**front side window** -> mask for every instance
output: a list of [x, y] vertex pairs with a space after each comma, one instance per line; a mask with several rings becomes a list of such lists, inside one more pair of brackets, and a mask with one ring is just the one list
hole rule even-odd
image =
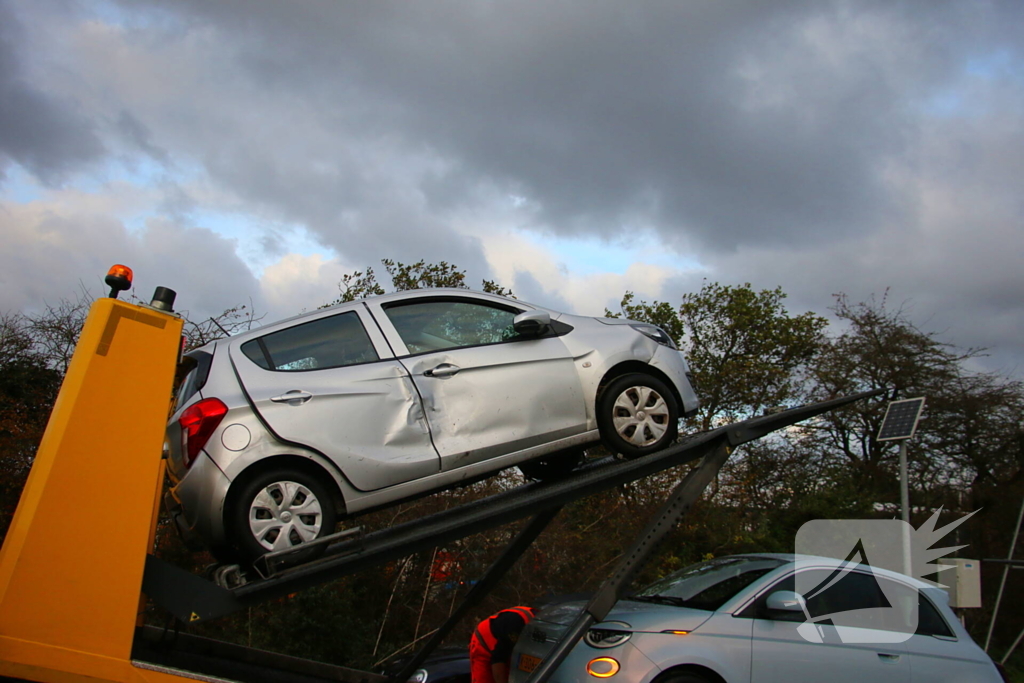
[[[918, 593], [912, 587], [876, 575], [869, 571], [849, 571], [841, 568], [835, 570], [815, 569], [802, 572], [799, 585], [806, 602], [806, 613], [771, 614], [771, 619], [801, 622], [831, 623], [837, 626], [842, 626], [910, 633], [915, 631], [917, 612], [921, 609]], [[751, 608], [746, 609], [741, 616], [766, 617], [765, 609], [768, 596], [777, 591], [793, 591], [798, 589], [794, 576], [790, 575], [763, 593]]]
[[518, 335], [513, 329], [513, 322], [518, 310], [480, 303], [456, 300], [426, 300], [385, 306], [385, 312], [409, 351], [413, 354], [455, 348], [499, 343], [516, 339]]
[[375, 361], [379, 358], [356, 312], [347, 312], [339, 315], [323, 318], [269, 334], [243, 344], [241, 349], [247, 357], [262, 368], [277, 371], [299, 371], [335, 368]]

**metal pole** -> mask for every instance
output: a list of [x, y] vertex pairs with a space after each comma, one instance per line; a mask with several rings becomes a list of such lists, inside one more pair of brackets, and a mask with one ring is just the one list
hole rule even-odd
[[908, 472], [906, 439], [900, 441], [900, 453], [899, 457], [900, 475], [902, 519], [904, 523], [902, 544], [903, 556], [903, 565], [904, 575], [914, 576], [911, 558], [910, 537], [909, 477]]
[[1024, 628], [1018, 636], [1007, 652], [1004, 655], [1000, 662], [1001, 665], [1005, 665], [1007, 660], [1019, 644], [1024, 636]]
[[420, 666], [451, 632], [468, 612], [483, 600], [521, 556], [561, 510], [561, 505], [541, 512], [528, 523], [501, 555], [491, 566], [480, 581], [474, 585], [458, 607], [411, 660], [406, 663], [402, 670], [395, 674], [391, 680], [396, 683], [407, 681]]
[[526, 683], [546, 683], [560, 664], [593, 624], [602, 621], [629, 587], [630, 581], [662, 541], [674, 528], [677, 523], [700, 497], [733, 451], [728, 441], [724, 441], [715, 450], [707, 454], [699, 466], [690, 471], [676, 487], [646, 528], [619, 562], [612, 574], [601, 586], [583, 611], [569, 627], [554, 647], [532, 673]]
[[[1005, 586], [1008, 572], [1011, 566], [1008, 562], [1004, 568], [991, 621], [985, 643], [984, 650], [988, 651]], [[1024, 520], [1024, 498], [1022, 498], [1021, 508], [1019, 513], [1017, 523], [1012, 538], [1008, 553], [1007, 559], [1012, 561], [1022, 520]], [[1021, 640], [1019, 636], [1014, 646]]]

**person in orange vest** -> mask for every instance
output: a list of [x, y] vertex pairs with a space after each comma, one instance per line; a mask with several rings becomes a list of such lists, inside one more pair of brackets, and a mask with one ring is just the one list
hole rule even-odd
[[517, 606], [503, 610], [481, 621], [476, 628], [470, 641], [471, 683], [508, 683], [512, 650], [526, 624], [531, 621], [535, 613], [533, 608], [526, 606]]

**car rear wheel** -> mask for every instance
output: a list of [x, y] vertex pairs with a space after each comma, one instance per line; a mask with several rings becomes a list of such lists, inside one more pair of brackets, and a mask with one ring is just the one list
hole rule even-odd
[[245, 483], [238, 496], [234, 497], [234, 508], [231, 512], [231, 529], [235, 544], [246, 559], [252, 560], [266, 553], [294, 548], [314, 539], [333, 533], [337, 520], [334, 504], [327, 487], [316, 477], [305, 471], [287, 468], [265, 471]]
[[676, 437], [678, 429], [679, 410], [675, 397], [665, 383], [653, 376], [641, 373], [632, 373], [616, 378], [605, 387], [598, 402], [598, 422], [603, 441], [609, 449], [626, 457], [636, 457], [657, 451], [669, 445]]

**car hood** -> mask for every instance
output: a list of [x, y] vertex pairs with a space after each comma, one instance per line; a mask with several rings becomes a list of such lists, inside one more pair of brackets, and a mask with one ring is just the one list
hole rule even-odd
[[[622, 600], [617, 603], [600, 624], [595, 624], [593, 628], [599, 628], [608, 622], [623, 622], [629, 625], [630, 629], [637, 632], [659, 632], [669, 630], [693, 631], [712, 616], [713, 612], [677, 606]], [[564, 627], [572, 623], [587, 604], [584, 600], [557, 604], [542, 610], [535, 619]]]

